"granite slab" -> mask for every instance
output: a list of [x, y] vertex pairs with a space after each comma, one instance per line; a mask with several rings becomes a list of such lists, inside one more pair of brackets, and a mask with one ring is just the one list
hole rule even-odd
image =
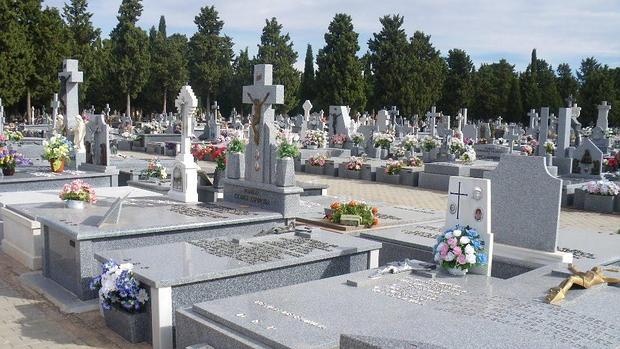
[[[140, 281], [150, 286], [159, 288], [206, 281], [259, 272], [269, 269], [281, 268], [293, 264], [301, 264], [379, 249], [382, 245], [377, 242], [315, 229], [307, 233], [287, 233], [257, 237], [233, 239], [229, 237], [199, 240], [127, 249], [98, 252], [94, 255], [101, 263], [111, 259], [118, 262], [129, 262], [135, 264], [134, 273]], [[165, 259], [160, 258], [165, 255]]]
[[[390, 274], [368, 281], [374, 270], [365, 271], [262, 292], [201, 303], [189, 308], [177, 311], [177, 348], [197, 343], [205, 343], [221, 349], [236, 348], [337, 348], [342, 334], [384, 338], [402, 342], [419, 342], [449, 348], [615, 348], [620, 347], [620, 328], [617, 321], [620, 303], [616, 303], [618, 288], [603, 286], [587, 290], [574, 290], [568, 299], [559, 305], [550, 305], [542, 302], [547, 290], [559, 284], [564, 278], [552, 273], [554, 266], [549, 266], [506, 280], [479, 275], [456, 277], [439, 270], [430, 278], [414, 273]], [[451, 324], [476, 330], [455, 330], [454, 335], [446, 335], [446, 327]]]
[[0, 176], [0, 192], [27, 191], [34, 191], [61, 188], [64, 184], [76, 179], [81, 179], [95, 187], [112, 186], [116, 186], [118, 179], [118, 171], [114, 171], [106, 173], [87, 171], [82, 171], [66, 170], [62, 173], [52, 173], [48, 163], [47, 166], [38, 166], [18, 167], [14, 176]]

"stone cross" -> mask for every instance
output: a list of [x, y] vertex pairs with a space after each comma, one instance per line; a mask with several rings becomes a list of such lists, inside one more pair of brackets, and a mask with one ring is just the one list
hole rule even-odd
[[509, 153], [513, 153], [514, 143], [515, 141], [520, 139], [521, 135], [519, 134], [518, 127], [517, 125], [512, 125], [508, 127], [508, 131], [504, 137], [506, 139], [509, 141]]
[[244, 86], [242, 94], [243, 103], [252, 104], [252, 115], [250, 123], [250, 140], [246, 154], [246, 165], [245, 169], [246, 173], [245, 179], [248, 180], [270, 184], [275, 177], [276, 147], [276, 131], [274, 123], [274, 111], [272, 107], [273, 104], [282, 104], [284, 101], [284, 85], [272, 85], [272, 76], [273, 66], [269, 64], [259, 64], [254, 66], [254, 84], [250, 86]]
[[572, 108], [560, 108], [559, 111], [558, 127], [557, 132], [557, 145], [555, 155], [558, 157], [563, 158], [567, 156], [566, 151], [570, 145], [570, 137], [572, 114]]
[[[396, 123], [396, 119], [399, 114], [400, 116], [399, 111], [396, 106], [392, 106], [390, 111], [388, 112], [390, 116], [390, 121], [392, 124]], [[404, 125], [400, 124], [398, 125], [402, 126]]]
[[598, 110], [598, 115], [597, 119], [596, 126], [601, 128], [604, 132], [605, 131], [609, 128], [608, 123], [608, 115], [611, 108], [611, 105], [608, 104], [606, 100], [601, 103], [602, 104], [597, 106]]
[[449, 181], [448, 209], [446, 215], [446, 225], [445, 229], [453, 229], [458, 225], [462, 227], [468, 226], [477, 230], [481, 238], [484, 242], [485, 252], [488, 257], [488, 263], [483, 266], [476, 267], [469, 272], [490, 276], [491, 272], [493, 249], [493, 235], [491, 232], [491, 182], [487, 179], [452, 176]]
[[432, 105], [431, 110], [431, 111], [426, 113], [426, 118], [427, 116], [428, 123], [430, 130], [430, 136], [432, 137], [436, 136], [436, 118], [442, 115], [441, 114], [436, 112], [436, 107]]
[[4, 114], [4, 107], [2, 103], [2, 99], [0, 97], [0, 132], [3, 132], [4, 128], [4, 121], [5, 123]]
[[539, 143], [538, 148], [538, 156], [545, 156], [546, 152], [544, 143], [547, 141], [549, 125], [549, 107], [542, 107], [540, 114], [541, 119], [540, 124], [538, 140]]
[[533, 130], [534, 129], [536, 128], [537, 124], [536, 125], [538, 114], [539, 113], [536, 113], [535, 109], [531, 109], [529, 113], [526, 115], [528, 115], [530, 119], [529, 124], [529, 128]]
[[60, 102], [58, 99], [58, 94], [54, 92], [54, 96], [52, 101], [50, 105], [52, 109], [52, 131], [56, 130], [57, 128], [57, 122], [58, 110], [60, 106]]
[[468, 120], [468, 116], [467, 115], [468, 109], [466, 108], [461, 108], [461, 110], [459, 111], [463, 118], [461, 127], [463, 127], [467, 124]]
[[79, 102], [78, 87], [79, 83], [83, 82], [83, 73], [78, 70], [78, 60], [70, 59], [65, 59], [63, 62], [63, 71], [58, 74], [61, 84], [61, 97], [65, 106], [64, 125], [67, 131], [67, 137], [76, 126], [76, 116], [80, 115], [79, 108]]
[[214, 101], [213, 105], [211, 107], [212, 112], [215, 117], [216, 120], [219, 121], [221, 121], [218, 118], [218, 112], [220, 107], [219, 106], [217, 102], [218, 101]]
[[193, 133], [192, 127], [193, 123], [192, 119], [198, 104], [198, 103], [191, 86], [187, 85], [183, 86], [175, 102], [175, 106], [181, 115], [182, 121], [181, 154], [191, 154], [190, 147], [191, 149], [191, 137]]
[[308, 100], [307, 100], [303, 103], [303, 107], [302, 105], [304, 112], [303, 121], [304, 123], [308, 121], [310, 117], [310, 112], [313, 106], [311, 102]]
[[460, 111], [456, 116], [455, 119], [457, 122], [457, 129], [460, 133], [462, 130], [462, 121], [464, 118]]
[[110, 116], [110, 112], [111, 110], [108, 103], [106, 103], [105, 108], [103, 110], [105, 114], [106, 117], [109, 117]]

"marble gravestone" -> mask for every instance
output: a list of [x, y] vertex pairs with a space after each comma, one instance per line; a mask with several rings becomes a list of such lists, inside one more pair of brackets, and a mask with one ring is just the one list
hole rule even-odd
[[517, 258], [521, 260], [528, 259], [533, 263], [537, 258], [541, 261], [570, 261], [573, 257], [557, 251], [558, 232], [562, 184], [562, 180], [551, 175], [546, 166], [544, 157], [516, 155], [507, 154], [502, 157], [496, 169], [485, 173], [484, 177], [491, 180], [491, 198], [493, 214], [491, 228], [494, 235], [496, 254], [502, 250], [501, 255], [520, 254]]
[[110, 147], [109, 126], [105, 123], [105, 114], [97, 114], [86, 124], [85, 151], [86, 149], [86, 162], [80, 166], [80, 169], [100, 169], [106, 172], [110, 166]]
[[280, 212], [287, 219], [295, 219], [299, 205], [299, 197], [303, 189], [296, 186], [276, 186], [277, 150], [276, 137], [277, 129], [274, 123], [274, 113], [273, 104], [280, 104], [284, 102], [284, 85], [272, 85], [272, 74], [273, 66], [268, 64], [260, 64], [254, 66], [254, 85], [243, 87], [243, 102], [253, 106], [249, 135], [249, 140], [245, 154], [245, 174], [244, 179], [224, 179], [224, 200], [258, 207], [268, 210]]
[[71, 134], [76, 126], [75, 116], [80, 115], [78, 101], [79, 101], [78, 90], [78, 85], [83, 82], [83, 72], [78, 71], [78, 61], [73, 59], [65, 59], [63, 62], [63, 71], [58, 74], [61, 84], [61, 97], [64, 103], [65, 109], [64, 125], [67, 131], [67, 138], [70, 138], [69, 131]]
[[437, 117], [441, 117], [441, 113], [437, 113], [436, 111], [436, 107], [432, 105], [431, 110], [431, 111], [426, 113], [427, 122], [428, 126], [428, 131], [431, 137], [435, 137], [437, 135], [436, 132], [436, 127]]
[[608, 118], [609, 112], [611, 109], [611, 104], [610, 106], [606, 100], [601, 103], [602, 104], [597, 106], [598, 112], [596, 124], [596, 127], [600, 127], [603, 131], [607, 131], [608, 127], [609, 129], [608, 122]]
[[375, 127], [375, 131], [378, 132], [386, 132], [390, 123], [390, 117], [389, 113], [386, 109], [382, 109], [378, 111], [376, 118]]
[[540, 125], [538, 139], [538, 144], [539, 142], [537, 153], [539, 156], [543, 156], [546, 154], [545, 147], [545, 143], [548, 139], [549, 125], [549, 107], [542, 107], [540, 114]]
[[352, 123], [351, 119], [349, 115], [349, 111], [347, 106], [329, 106], [329, 114], [328, 129], [329, 127], [328, 135], [332, 136], [336, 134], [343, 134], [347, 136], [347, 140], [350, 136], [349, 131]]
[[187, 85], [182, 87], [180, 92], [175, 102], [177, 108], [182, 117], [182, 127], [181, 152], [177, 155], [171, 178], [171, 188], [167, 195], [176, 200], [195, 203], [198, 202], [197, 181], [197, 172], [198, 168], [190, 151], [192, 130], [192, 122], [193, 116], [198, 105], [197, 100], [190, 85]]
[[575, 150], [573, 154], [572, 170], [571, 175], [590, 177], [595, 177], [599, 179], [602, 177], [602, 169], [603, 153], [589, 138], [585, 138]]
[[492, 214], [491, 207], [491, 185], [489, 179], [487, 179], [454, 176], [450, 177], [448, 195], [448, 208], [446, 216], [446, 229], [453, 229], [458, 225], [464, 227], [468, 226], [477, 230], [485, 244], [485, 251], [488, 256], [488, 264], [472, 268], [469, 272], [473, 273], [491, 276], [491, 270], [493, 251], [493, 235], [491, 229]]
[[466, 124], [465, 126], [464, 124], [462, 131], [464, 140], [465, 139], [469, 139], [473, 141], [474, 142], [476, 142], [478, 138], [478, 130], [476, 126], [472, 124]]

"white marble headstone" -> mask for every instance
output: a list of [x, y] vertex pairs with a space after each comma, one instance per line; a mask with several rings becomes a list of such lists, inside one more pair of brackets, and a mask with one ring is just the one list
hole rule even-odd
[[446, 229], [454, 228], [457, 224], [461, 226], [469, 226], [475, 229], [479, 232], [481, 238], [485, 243], [485, 249], [488, 256], [488, 264], [481, 266], [472, 268], [471, 273], [480, 274], [490, 276], [493, 251], [493, 235], [491, 229], [491, 182], [487, 179], [454, 176], [450, 177], [448, 195], [448, 207], [446, 215]]

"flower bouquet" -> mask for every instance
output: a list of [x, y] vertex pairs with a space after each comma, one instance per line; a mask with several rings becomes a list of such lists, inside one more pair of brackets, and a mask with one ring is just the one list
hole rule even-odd
[[406, 154], [406, 149], [402, 146], [396, 146], [392, 148], [392, 155], [396, 158], [401, 158], [405, 156]]
[[167, 179], [167, 174], [166, 169], [159, 160], [149, 160], [147, 164], [147, 168], [141, 171], [140, 176], [146, 178], [146, 179], [151, 178], [156, 178], [162, 180]]
[[52, 172], [60, 173], [64, 171], [65, 162], [70, 160], [70, 153], [73, 148], [73, 144], [62, 135], [54, 135], [48, 140], [50, 141], [45, 140], [43, 141], [44, 151], [43, 158], [50, 162]]
[[65, 201], [68, 207], [71, 208], [84, 209], [84, 203], [96, 203], [96, 197], [94, 189], [91, 186], [80, 179], [76, 179], [69, 184], [65, 184], [62, 190], [59, 194], [59, 198]]
[[5, 129], [4, 132], [5, 138], [6, 136], [6, 140], [14, 142], [18, 142], [22, 140], [24, 137], [22, 133], [20, 131]]
[[229, 153], [243, 153], [245, 150], [246, 144], [245, 139], [243, 139], [242, 135], [238, 134], [233, 136], [232, 136], [229, 142], [228, 143], [227, 149]]
[[131, 263], [118, 264], [112, 261], [108, 261], [103, 265], [101, 275], [94, 277], [89, 286], [90, 289], [98, 292], [101, 305], [105, 309], [109, 309], [112, 307], [118, 307], [127, 312], [140, 312], [145, 310], [144, 306], [149, 299], [148, 293], [146, 291], [135, 278], [132, 271], [133, 267]]
[[325, 154], [319, 154], [311, 156], [308, 160], [308, 163], [312, 166], [321, 167], [325, 166], [326, 162], [327, 161], [329, 157]]
[[355, 146], [359, 146], [364, 142], [365, 138], [363, 134], [359, 133], [356, 133], [352, 135], [351, 139]]
[[600, 180], [598, 181], [591, 181], [586, 183], [583, 188], [590, 194], [596, 195], [607, 196], [615, 196], [620, 194], [620, 187], [615, 183], [611, 181], [605, 180]]
[[344, 134], [336, 134], [331, 137], [331, 141], [333, 145], [337, 146], [341, 146], [347, 141], [348, 137]]
[[413, 156], [406, 160], [408, 161], [407, 162], [408, 166], [415, 167], [420, 167], [424, 164], [423, 163], [422, 159], [421, 159], [416, 156]]
[[359, 171], [363, 168], [364, 162], [362, 158], [352, 156], [348, 161], [346, 164], [346, 168], [349, 170], [354, 171]]
[[487, 264], [488, 259], [487, 255], [484, 251], [484, 242], [480, 237], [478, 232], [474, 229], [468, 226], [464, 227], [457, 225], [454, 229], [450, 229], [441, 234], [437, 238], [437, 242], [434, 248], [434, 260], [437, 262], [449, 272], [454, 275], [465, 275], [471, 267]]
[[21, 154], [13, 150], [9, 150], [3, 149], [0, 153], [0, 167], [4, 176], [11, 176], [15, 174], [15, 170], [17, 165], [23, 166], [32, 165], [32, 161], [26, 158]]
[[285, 158], [295, 158], [299, 157], [300, 153], [299, 144], [299, 136], [296, 134], [288, 131], [284, 131], [276, 137], [277, 149], [278, 157], [282, 159]]
[[340, 224], [340, 219], [343, 214], [350, 215], [358, 215], [361, 219], [361, 225], [369, 228], [380, 223], [377, 217], [378, 209], [375, 207], [370, 206], [363, 202], [358, 202], [354, 200], [347, 202], [335, 202], [330, 205], [330, 212], [326, 216], [327, 219], [334, 223]]
[[470, 164], [474, 162], [476, 159], [476, 153], [473, 147], [474, 146], [466, 145], [465, 148], [464, 152], [460, 155], [459, 160], [466, 164]]
[[425, 136], [422, 142], [421, 146], [423, 150], [423, 151], [428, 152], [432, 151], [432, 150], [441, 146], [441, 141], [436, 138], [429, 136]]
[[555, 145], [553, 141], [547, 140], [544, 144], [545, 150], [547, 155], [548, 154], [553, 154], [555, 150]]
[[327, 140], [327, 135], [325, 131], [317, 130], [308, 130], [305, 134], [304, 138], [302, 142], [303, 146], [310, 149], [319, 147], [321, 148], [325, 147]]
[[460, 139], [455, 137], [451, 137], [449, 149], [450, 154], [456, 155], [458, 158], [465, 150], [465, 146], [464, 142]]
[[397, 160], [393, 160], [389, 159], [387, 162], [385, 169], [385, 173], [388, 175], [395, 175], [399, 174], [403, 167], [403, 163], [401, 161]]
[[395, 138], [393, 134], [385, 132], [378, 132], [373, 134], [373, 137], [374, 147], [384, 149], [389, 149], [391, 144], [394, 142]]
[[414, 135], [406, 135], [402, 141], [400, 146], [404, 147], [407, 151], [413, 151], [414, 149], [418, 144], [418, 140], [416, 136]]
[[533, 153], [533, 148], [531, 145], [527, 144], [521, 146], [521, 153], [524, 155], [531, 156]]

